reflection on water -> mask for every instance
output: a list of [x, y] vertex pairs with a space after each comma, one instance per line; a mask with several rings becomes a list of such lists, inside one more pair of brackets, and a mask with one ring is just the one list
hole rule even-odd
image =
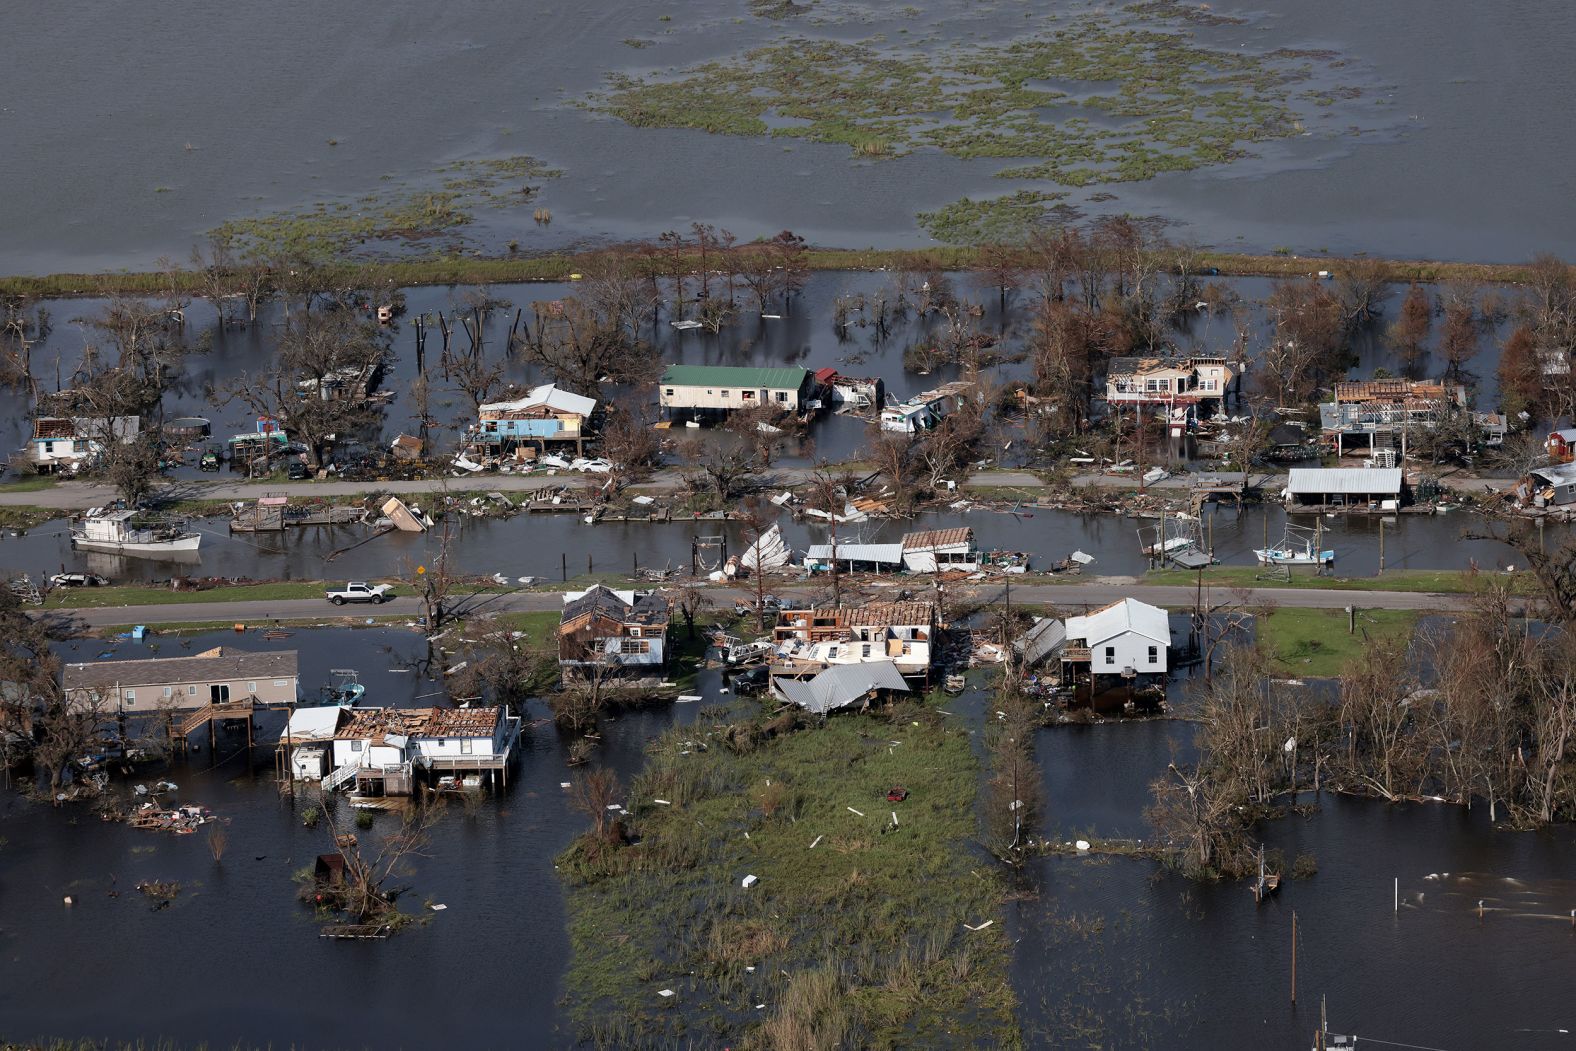
[[[290, 875], [326, 849], [325, 832], [305, 829], [297, 801], [276, 793], [266, 750], [249, 773], [233, 738], [221, 739], [218, 767], [200, 745], [190, 766], [171, 771], [180, 796], [228, 818], [229, 849], [216, 865], [201, 836], [167, 837], [0, 795], [0, 901], [0, 1015], [11, 1038], [64, 1034], [341, 1047], [450, 1046], [457, 1031], [479, 1046], [562, 1047], [571, 1041], [556, 1025], [569, 950], [563, 895], [551, 862], [585, 822], [565, 802], [565, 745], [550, 723], [538, 722], [526, 733], [510, 791], [479, 806], [450, 810], [409, 878], [412, 901], [449, 906], [387, 944], [325, 942], [295, 898]], [[1304, 1047], [1327, 993], [1335, 1028], [1436, 1047], [1563, 1048], [1549, 1033], [1571, 1022], [1564, 986], [1576, 944], [1560, 916], [1576, 906], [1568, 828], [1532, 835], [1490, 830], [1484, 813], [1436, 805], [1396, 806], [1324, 795], [1318, 814], [1265, 825], [1269, 846], [1317, 857], [1319, 872], [1258, 908], [1243, 882], [1193, 885], [1134, 858], [1045, 859], [1034, 864], [1006, 915], [1015, 945], [1014, 977], [1028, 1047]], [[1156, 721], [1041, 730], [1048, 835], [1141, 836], [1147, 784], [1177, 752], [1186, 760], [1193, 730], [1188, 724]], [[308, 691], [337, 667], [357, 667], [373, 703], [426, 704], [439, 688], [406, 670], [423, 647], [419, 636], [390, 629], [304, 630], [279, 641], [225, 633], [108, 644], [118, 659], [191, 652], [220, 643], [299, 651], [303, 685]], [[703, 704], [625, 712], [605, 721], [598, 756], [626, 781], [642, 766], [645, 744], [671, 723], [695, 721]], [[131, 888], [142, 879], [178, 880], [184, 888], [172, 907], [154, 913]], [[1290, 911], [1299, 919], [1299, 1007], [1288, 1005]], [[304, 973], [354, 991], [354, 1012], [338, 998], [300, 995]], [[974, 690], [947, 703], [954, 716], [978, 723], [985, 694]], [[715, 674], [703, 673], [697, 690], [711, 703], [728, 701]], [[66, 647], [71, 659], [96, 656], [107, 644], [96, 640]], [[443, 996], [411, 996], [443, 977]], [[244, 983], [221, 960], [246, 959]], [[505, 982], [510, 1010], [498, 1010], [498, 982]], [[1402, 908], [1392, 911], [1394, 877], [1400, 877]]]

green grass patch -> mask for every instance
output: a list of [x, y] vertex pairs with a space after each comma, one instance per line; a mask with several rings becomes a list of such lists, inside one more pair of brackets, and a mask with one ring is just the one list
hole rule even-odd
[[[343, 256], [322, 263], [317, 270], [324, 287], [368, 287], [379, 284], [404, 288], [450, 284], [485, 285], [567, 281], [597, 254], [589, 252], [502, 257], [434, 253], [395, 260], [361, 260]], [[171, 286], [193, 294], [198, 290], [196, 276], [189, 271], [164, 272], [78, 273], [0, 277], [0, 294], [52, 297], [104, 296], [115, 294], [163, 296]], [[930, 246], [919, 249], [879, 249], [811, 248], [806, 257], [810, 271], [896, 270], [911, 266], [954, 272], [966, 271], [979, 265], [980, 251], [972, 246]], [[1384, 279], [1396, 283], [1525, 284], [1531, 276], [1525, 265], [1429, 260], [1375, 260]], [[1315, 268], [1339, 272], [1350, 260], [1315, 254], [1318, 258], [1207, 251], [1196, 254], [1195, 267], [1216, 269], [1222, 276], [1305, 277]], [[1155, 262], [1168, 267], [1171, 261], [1161, 256]]]
[[[1463, 570], [1390, 570], [1379, 576], [1354, 578], [1317, 575], [1312, 568], [1293, 567], [1289, 581], [1269, 568], [1250, 566], [1216, 566], [1202, 573], [1205, 586], [1261, 589], [1276, 588], [1459, 594], [1475, 591], [1486, 576], [1495, 575], [1481, 572], [1475, 575]], [[1198, 572], [1174, 569], [1148, 571], [1142, 579], [1143, 584], [1193, 586], [1198, 582]], [[1510, 576], [1517, 592], [1530, 593], [1534, 582], [1525, 573]]]
[[[999, 917], [1004, 881], [974, 850], [977, 765], [966, 730], [949, 730], [912, 705], [895, 718], [843, 714], [821, 726], [760, 741], [741, 755], [699, 726], [672, 731], [652, 744], [648, 769], [627, 790], [634, 845], [592, 849], [584, 839], [558, 859], [567, 888], [573, 958], [567, 982], [568, 1011], [583, 1035], [646, 1046], [674, 1040], [716, 1046], [1016, 1046], [1015, 1001], [1006, 974], [1011, 951]], [[884, 795], [893, 784], [909, 789], [908, 801], [891, 805]], [[786, 1034], [813, 1032], [822, 1039], [793, 1043]], [[740, 886], [747, 874], [760, 879], [751, 889]], [[997, 919], [983, 932], [964, 928]]]
[[23, 493], [31, 493], [51, 489], [59, 482], [59, 476], [55, 474], [35, 474], [20, 475], [16, 480], [0, 485], [0, 494]]
[[1282, 608], [1255, 620], [1255, 631], [1286, 675], [1302, 678], [1339, 676], [1348, 664], [1359, 657], [1370, 639], [1404, 639], [1413, 632], [1419, 617], [1418, 612], [1399, 610], [1358, 610], [1354, 630], [1349, 632], [1348, 614], [1343, 610], [1301, 609]]

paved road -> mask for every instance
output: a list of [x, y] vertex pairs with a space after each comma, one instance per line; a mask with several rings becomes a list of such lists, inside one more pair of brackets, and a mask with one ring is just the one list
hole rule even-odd
[[[554, 476], [482, 474], [410, 481], [367, 482], [334, 480], [306, 482], [237, 482], [201, 479], [172, 483], [162, 491], [169, 499], [252, 500], [266, 494], [283, 494], [296, 497], [347, 498], [378, 492], [412, 495], [438, 494], [449, 491], [529, 492], [566, 485], [599, 486], [602, 478], [566, 472]], [[33, 506], [74, 511], [107, 504], [117, 498], [113, 487], [95, 483], [64, 481], [44, 490], [0, 493], [0, 506]], [[972, 474], [965, 483], [972, 486], [1033, 489], [1046, 488], [1048, 483], [1027, 471], [991, 471]], [[1509, 488], [1513, 480], [1446, 476], [1442, 483], [1463, 492], [1479, 494]], [[810, 480], [815, 471], [808, 468], [783, 466], [762, 475], [759, 482], [765, 487], [798, 485]], [[661, 492], [679, 489], [684, 480], [681, 470], [667, 467], [630, 489], [634, 491]], [[1130, 476], [1085, 474], [1077, 476], [1074, 483], [1120, 489], [1136, 489], [1139, 480]], [[1190, 489], [1192, 478], [1183, 474], [1148, 486], [1149, 490], [1173, 491]], [[1255, 474], [1251, 480], [1257, 485], [1267, 476]]]
[[[91, 627], [134, 624], [216, 622], [261, 625], [277, 620], [358, 620], [370, 616], [419, 616], [419, 601], [406, 595], [381, 605], [335, 607], [320, 599], [215, 601], [57, 611]], [[1196, 595], [1194, 587], [1134, 584], [1119, 577], [1095, 582], [1059, 585], [1024, 585], [1011, 587], [1011, 602], [1072, 608], [1083, 606], [1097, 607], [1127, 597], [1173, 608], [1192, 608]], [[1362, 608], [1442, 611], [1465, 609], [1469, 600], [1463, 594], [1270, 588], [1254, 590], [1246, 604], [1270, 602], [1289, 608], [1341, 609], [1350, 604]], [[482, 599], [467, 608], [503, 612], [529, 612], [561, 609], [561, 597], [558, 592], [519, 591]], [[951, 601], [1005, 601], [1006, 587], [953, 590]], [[1238, 591], [1216, 587], [1206, 591], [1206, 600], [1217, 606], [1238, 604]], [[719, 589], [714, 597], [720, 605], [745, 596], [743, 592]], [[791, 600], [805, 597], [791, 592], [783, 596]]]

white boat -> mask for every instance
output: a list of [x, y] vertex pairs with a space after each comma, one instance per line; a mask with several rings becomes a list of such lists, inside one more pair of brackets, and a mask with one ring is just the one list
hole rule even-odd
[[1289, 526], [1280, 544], [1264, 549], [1253, 549], [1259, 564], [1279, 566], [1310, 565], [1322, 566], [1334, 564], [1335, 556], [1333, 549], [1322, 549], [1322, 522], [1313, 532]]
[[201, 534], [171, 526], [137, 526], [132, 523], [136, 512], [129, 510], [91, 514], [70, 531], [73, 548], [153, 558], [197, 553], [201, 540]]

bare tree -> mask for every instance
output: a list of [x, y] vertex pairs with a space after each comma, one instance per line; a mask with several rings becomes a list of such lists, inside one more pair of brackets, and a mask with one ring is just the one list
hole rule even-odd
[[331, 435], [341, 437], [371, 428], [381, 419], [381, 411], [364, 397], [365, 391], [356, 388], [357, 378], [339, 394], [339, 377], [369, 377], [382, 363], [387, 352], [385, 337], [376, 326], [341, 308], [298, 313], [286, 318], [280, 337], [277, 363], [269, 369], [236, 377], [217, 392], [225, 403], [239, 402], [260, 417], [271, 419], [288, 435], [306, 445], [311, 466], [321, 465]]
[[317, 808], [330, 840], [344, 861], [343, 883], [315, 886], [314, 892], [320, 903], [338, 909], [358, 923], [390, 923], [400, 919], [395, 902], [401, 891], [393, 882], [408, 877], [412, 859], [430, 857], [431, 831], [442, 815], [442, 805], [435, 799], [417, 798], [414, 805], [403, 810], [400, 829], [383, 836], [377, 852], [369, 856], [362, 848], [358, 836], [345, 834], [338, 822], [335, 806], [320, 794]]

